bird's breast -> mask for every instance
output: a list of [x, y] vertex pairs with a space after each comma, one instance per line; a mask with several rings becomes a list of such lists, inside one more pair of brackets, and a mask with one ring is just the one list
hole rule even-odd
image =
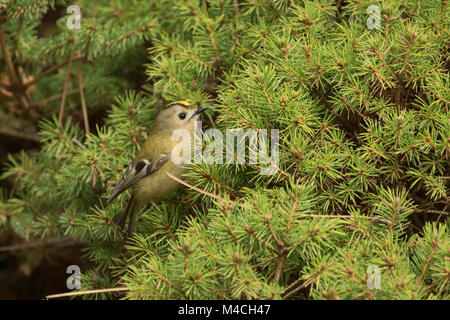
[[187, 168], [184, 166], [175, 165], [170, 159], [166, 164], [152, 174], [149, 175], [140, 180], [133, 188], [133, 196], [140, 205], [146, 205], [151, 202], [156, 202], [167, 195], [176, 191], [180, 186], [180, 184], [168, 176], [167, 173], [180, 178]]

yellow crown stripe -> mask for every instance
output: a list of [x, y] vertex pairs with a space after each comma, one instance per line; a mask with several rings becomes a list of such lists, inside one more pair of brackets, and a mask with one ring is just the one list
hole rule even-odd
[[183, 105], [187, 107], [190, 106], [190, 103], [186, 101], [176, 101], [171, 103], [167, 106], [169, 106], [177, 104]]

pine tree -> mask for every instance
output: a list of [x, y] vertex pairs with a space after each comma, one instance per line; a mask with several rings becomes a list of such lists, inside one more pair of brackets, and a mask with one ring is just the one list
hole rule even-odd
[[[16, 182], [13, 192], [3, 194], [0, 204], [0, 221], [4, 232], [13, 232], [24, 238], [70, 237], [86, 243], [86, 256], [97, 266], [83, 273], [81, 290], [124, 287], [127, 299], [448, 299], [450, 270], [449, 199], [450, 154], [449, 11], [447, 1], [336, 1], [226, 1], [222, 0], [126, 1], [78, 1], [82, 14], [81, 29], [66, 29], [67, 16], [58, 20], [56, 34], [39, 38], [35, 30], [47, 10], [55, 5], [68, 6], [69, 1], [7, 1], [0, 13], [1, 68], [0, 105], [9, 116], [23, 115], [33, 124], [39, 119], [40, 152], [10, 156], [9, 168], [1, 177]], [[204, 129], [278, 129], [280, 134], [280, 159], [276, 175], [260, 175], [261, 164], [194, 164], [184, 178], [185, 189], [142, 211], [134, 236], [127, 240], [111, 219], [126, 206], [127, 194], [106, 207], [107, 197], [149, 132], [155, 115], [166, 103], [182, 99], [210, 110], [203, 119]], [[93, 131], [87, 122], [90, 116], [107, 104], [107, 114]], [[149, 81], [141, 87], [133, 77], [135, 70], [144, 68]], [[113, 298], [117, 293], [107, 292], [83, 298]], [[75, 118], [81, 108], [83, 117]]]

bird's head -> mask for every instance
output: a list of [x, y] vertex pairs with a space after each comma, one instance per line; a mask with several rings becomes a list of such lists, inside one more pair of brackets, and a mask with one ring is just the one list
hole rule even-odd
[[157, 130], [165, 130], [172, 131], [178, 129], [185, 129], [191, 132], [195, 131], [194, 130], [194, 125], [195, 121], [199, 119], [200, 114], [208, 108], [203, 108], [199, 109], [185, 101], [178, 101], [171, 103], [163, 110], [158, 114], [155, 120], [154, 127]]

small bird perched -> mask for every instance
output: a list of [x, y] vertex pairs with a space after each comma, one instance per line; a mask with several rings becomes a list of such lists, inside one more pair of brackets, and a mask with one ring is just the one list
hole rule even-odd
[[170, 178], [166, 173], [170, 173], [174, 176], [179, 177], [185, 172], [186, 166], [179, 165], [173, 162], [170, 158], [172, 150], [179, 142], [172, 140], [172, 131], [179, 129], [184, 129], [194, 135], [194, 124], [201, 112], [205, 111], [207, 108], [198, 109], [185, 101], [177, 101], [170, 104], [157, 115], [153, 126], [149, 136], [136, 156], [132, 161], [125, 173], [113, 190], [111, 195], [107, 201], [108, 204], [129, 188], [132, 187], [131, 197], [125, 210], [113, 218], [113, 222], [123, 228], [125, 225], [127, 217], [130, 216], [130, 221], [128, 227], [128, 234], [132, 234], [137, 212], [143, 207], [162, 198], [178, 189], [179, 183]]

